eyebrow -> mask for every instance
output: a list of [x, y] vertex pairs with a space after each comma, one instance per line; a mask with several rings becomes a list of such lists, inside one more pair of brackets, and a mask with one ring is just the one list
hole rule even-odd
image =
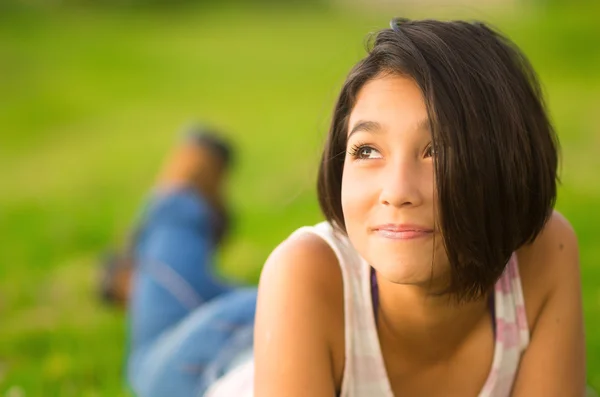
[[382, 125], [377, 122], [373, 121], [369, 121], [359, 120], [354, 126], [348, 135], [348, 139], [355, 133], [359, 131], [362, 131], [374, 133], [378, 133], [382, 131]]
[[[376, 121], [360, 120], [354, 126], [348, 135], [347, 140], [355, 133], [359, 131], [374, 133], [381, 133], [383, 130], [382, 125]], [[430, 120], [427, 118], [420, 120], [417, 124], [417, 130], [431, 132], [431, 127]]]

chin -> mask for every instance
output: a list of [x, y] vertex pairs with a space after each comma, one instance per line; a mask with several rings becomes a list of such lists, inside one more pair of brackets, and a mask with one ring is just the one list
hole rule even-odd
[[385, 260], [374, 260], [370, 262], [371, 266], [376, 270], [378, 274], [390, 282], [396, 284], [421, 284], [430, 280], [431, 276], [431, 262], [426, 264], [409, 263], [405, 261], [401, 262], [392, 261], [383, 259]]
[[408, 245], [401, 248], [396, 246], [391, 246], [387, 244], [374, 244], [366, 248], [364, 257], [371, 266], [383, 277], [393, 283], [402, 284], [415, 284], [430, 283], [433, 269], [438, 268], [433, 261], [433, 251], [431, 246], [425, 246], [418, 244], [412, 246]]

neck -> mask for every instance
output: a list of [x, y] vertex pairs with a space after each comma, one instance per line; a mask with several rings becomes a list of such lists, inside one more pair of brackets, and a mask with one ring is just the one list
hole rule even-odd
[[392, 283], [377, 275], [379, 289], [378, 326], [381, 341], [391, 350], [401, 350], [403, 355], [423, 361], [438, 361], [452, 356], [484, 320], [489, 320], [487, 298], [465, 303], [456, 303], [446, 295], [440, 296], [432, 295], [426, 286], [402, 285]]

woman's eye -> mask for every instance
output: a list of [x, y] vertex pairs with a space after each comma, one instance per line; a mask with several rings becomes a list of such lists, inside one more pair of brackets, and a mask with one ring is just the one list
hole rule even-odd
[[351, 153], [355, 158], [360, 159], [375, 159], [380, 158], [382, 157], [380, 153], [375, 149], [371, 147], [367, 146], [363, 146], [359, 147], [354, 147]]
[[424, 155], [426, 156], [424, 157], [433, 157], [436, 153], [436, 152], [432, 145], [429, 145], [425, 151]]

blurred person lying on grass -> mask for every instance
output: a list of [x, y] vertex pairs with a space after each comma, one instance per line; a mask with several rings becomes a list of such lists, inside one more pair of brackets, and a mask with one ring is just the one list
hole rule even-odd
[[[201, 293], [203, 302], [230, 290], [227, 285], [212, 274], [212, 257], [229, 230], [230, 222], [224, 192], [228, 171], [231, 166], [233, 154], [232, 146], [214, 128], [203, 125], [195, 125], [186, 131], [183, 137], [166, 160], [148, 199], [141, 212], [142, 219], [134, 230], [127, 246], [120, 252], [106, 254], [102, 261], [103, 266], [100, 287], [101, 298], [106, 302], [121, 307], [127, 307], [131, 298], [133, 282], [132, 278], [137, 262], [137, 253], [148, 253], [147, 247], [167, 252], [158, 254], [159, 258], [168, 253], [169, 262], [173, 261], [172, 253], [182, 247], [184, 253], [191, 246], [194, 250], [192, 257], [198, 261], [188, 270], [192, 274], [180, 275], [185, 279], [189, 276], [199, 277], [202, 271], [201, 281], [205, 284], [195, 286]], [[195, 231], [202, 237], [203, 245], [199, 247], [197, 239], [183, 239], [179, 246], [173, 245], [180, 233], [172, 233], [172, 223], [179, 226], [177, 222], [190, 223], [195, 219], [192, 214], [201, 220], [202, 229]], [[157, 233], [156, 230], [162, 230], [170, 224], [169, 233]], [[176, 260], [188, 263], [183, 254], [179, 254]], [[150, 245], [142, 244], [142, 241], [153, 241]], [[154, 247], [154, 241], [160, 242], [159, 248]], [[165, 236], [169, 238], [168, 242], [162, 241]], [[148, 255], [155, 256], [157, 252], [153, 251]]]
[[[479, 22], [394, 19], [392, 25], [374, 35], [367, 55], [350, 71], [336, 103], [318, 174], [318, 197], [326, 222], [298, 229], [272, 252], [265, 265], [258, 288], [231, 289], [214, 283], [206, 271], [216, 239], [213, 219], [221, 201], [218, 183], [198, 183], [190, 175], [204, 175], [205, 161], [190, 161], [196, 171], [175, 172], [157, 190], [136, 242], [137, 271], [131, 301], [131, 354], [129, 358], [129, 380], [138, 397], [233, 396], [410, 396], [579, 397], [585, 395], [585, 356], [577, 240], [569, 222], [553, 209], [556, 197], [558, 141], [546, 113], [536, 76], [524, 55], [507, 38]], [[204, 149], [194, 145], [192, 158], [207, 156]]]

